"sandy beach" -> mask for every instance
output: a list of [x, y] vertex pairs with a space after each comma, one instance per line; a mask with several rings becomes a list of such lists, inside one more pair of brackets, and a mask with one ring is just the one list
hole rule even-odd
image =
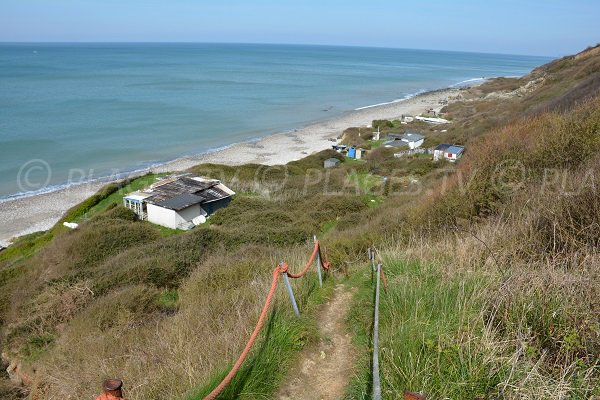
[[[159, 172], [184, 170], [198, 164], [206, 162], [234, 165], [249, 163], [259, 163], [269, 165], [284, 164], [330, 147], [333, 143], [330, 139], [336, 139], [347, 127], [368, 126], [376, 119], [395, 119], [403, 114], [418, 115], [430, 108], [438, 110], [442, 107], [439, 102], [456, 95], [460, 89], [447, 89], [422, 94], [405, 100], [347, 112], [332, 119], [307, 125], [290, 132], [271, 135], [254, 142], [237, 144], [223, 150], [212, 153], [178, 159], [146, 171]], [[54, 225], [67, 210], [93, 194], [107, 182], [91, 182], [44, 194], [7, 201], [0, 204], [0, 245], [7, 246], [12, 238], [39, 231], [47, 230]]]

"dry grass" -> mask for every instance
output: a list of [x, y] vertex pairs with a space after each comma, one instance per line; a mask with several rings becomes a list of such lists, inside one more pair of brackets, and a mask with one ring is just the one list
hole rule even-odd
[[[459, 226], [443, 235], [412, 234], [404, 243], [390, 244], [385, 253], [385, 258], [423, 265], [435, 265], [448, 281], [466, 282], [474, 276], [483, 277], [484, 283], [474, 292], [482, 300], [483, 313], [469, 317], [478, 324], [466, 323], [471, 328], [480, 326], [470, 334], [490, 341], [476, 346], [485, 349], [495, 365], [503, 365], [508, 369], [491, 393], [510, 399], [561, 399], [566, 397], [584, 399], [597, 392], [600, 375], [600, 319], [600, 293], [596, 285], [600, 278], [600, 254], [598, 250], [597, 224], [600, 219], [596, 206], [600, 201], [599, 193], [590, 189], [598, 184], [583, 186], [584, 176], [579, 168], [564, 173], [570, 189], [580, 188], [578, 195], [565, 195], [562, 187], [545, 187], [544, 192], [528, 190], [483, 223]], [[597, 172], [598, 161], [594, 159], [583, 168], [593, 168]], [[451, 312], [462, 313], [462, 308], [456, 308]], [[425, 386], [412, 389], [433, 390]]]
[[[155, 302], [157, 292], [143, 286], [130, 286], [98, 298], [65, 327], [58, 342], [41, 360], [40, 373], [44, 376], [43, 385], [34, 392], [37, 396], [62, 398], [76, 392], [80, 398], [93, 397], [97, 392], [98, 382], [107, 377], [121, 376], [127, 384], [127, 396], [131, 399], [165, 398], [172, 399], [181, 398], [225, 368], [237, 357], [255, 324], [270, 284], [271, 271], [280, 256], [298, 268], [310, 252], [310, 246], [303, 246], [282, 253], [279, 249], [251, 245], [225, 257], [213, 254], [195, 270], [180, 289], [176, 313], [163, 313]], [[315, 336], [306, 321], [297, 321], [291, 312], [281, 284], [275, 302], [277, 329], [291, 329], [289, 339], [296, 348]], [[296, 293], [303, 312], [308, 313], [308, 298], [314, 289], [314, 276], [310, 275], [302, 282], [295, 282]], [[290, 358], [282, 357], [274, 362], [281, 366], [290, 362]]]
[[[350, 275], [365, 261], [365, 249], [376, 243], [396, 269], [389, 279], [398, 290], [388, 304], [384, 371], [389, 397], [395, 397], [407, 386], [457, 398], [480, 394], [507, 399], [564, 398], [585, 399], [597, 390], [600, 334], [598, 227], [600, 219], [599, 196], [600, 98], [579, 102], [589, 91], [568, 89], [596, 74], [596, 55], [579, 62], [570, 57], [534, 72], [532, 76], [548, 75], [542, 86], [522, 99], [462, 102], [447, 108], [454, 122], [447, 133], [431, 133], [433, 139], [467, 144], [468, 152], [457, 168], [417, 158], [397, 160], [384, 148], [372, 152], [366, 161], [344, 162], [338, 169], [323, 170], [322, 160], [338, 154], [326, 151], [280, 167], [199, 165], [191, 171], [221, 179], [239, 192], [235, 202], [212, 217], [210, 226], [167, 238], [149, 224], [138, 222], [120, 206], [96, 214], [71, 233], [58, 228], [45, 235], [28, 237], [0, 257], [0, 312], [3, 324], [2, 351], [22, 360], [30, 373], [35, 365], [40, 378], [33, 398], [94, 397], [101, 379], [117, 375], [125, 379], [128, 399], [197, 398], [215, 383], [238, 355], [256, 321], [275, 263], [284, 257], [291, 265], [302, 266], [311, 250], [310, 236], [325, 230], [327, 251], [335, 269]], [[232, 388], [228, 397], [269, 398], [296, 350], [315, 337], [310, 311], [322, 299], [312, 280], [295, 283], [297, 294], [308, 318], [294, 319], [280, 287], [267, 340], [260, 340], [257, 350], [264, 356], [252, 359]], [[562, 95], [557, 104], [568, 113], [535, 113], [526, 119], [517, 120], [523, 111]], [[477, 90], [484, 91], [510, 90], [521, 81], [497, 80]], [[114, 189], [110, 188], [71, 212], [83, 216], [94, 202]], [[402, 349], [408, 343], [421, 358], [406, 359]], [[425, 328], [432, 334], [412, 343], [409, 339]], [[437, 345], [446, 350], [444, 361], [436, 363]], [[435, 378], [423, 371], [438, 366]], [[357, 130], [349, 130], [348, 136], [358, 140]], [[407, 329], [391, 329], [404, 322]]]
[[[109, 376], [122, 376], [128, 385], [127, 394], [130, 399], [197, 397], [219, 377], [241, 350], [253, 328], [269, 285], [272, 268], [281, 257], [297, 268], [304, 263], [313, 248], [307, 243], [323, 224], [350, 210], [359, 211], [367, 207], [363, 199], [356, 196], [345, 180], [345, 173], [336, 172], [331, 180], [332, 194], [324, 194], [319, 182], [307, 182], [303, 173], [320, 164], [326, 153], [289, 166], [287, 176], [280, 182], [276, 176], [267, 186], [253, 180], [262, 167], [247, 167], [248, 176], [237, 182], [264, 188], [264, 192], [239, 195], [229, 208], [221, 210], [211, 218], [212, 226], [165, 238], [152, 225], [136, 221], [123, 207], [112, 207], [82, 223], [77, 231], [57, 233], [53, 241], [19, 266], [27, 272], [16, 279], [3, 345], [12, 350], [7, 357], [22, 359], [27, 373], [33, 373], [34, 366], [40, 378], [32, 393], [33, 398], [63, 397], [70, 393], [89, 398], [98, 391], [98, 382]], [[310, 318], [312, 307], [320, 301], [323, 292], [315, 290], [315, 278], [311, 272], [309, 281], [295, 282], [298, 300], [305, 316], [299, 320], [292, 316], [282, 290], [278, 294], [268, 331], [269, 340], [259, 341], [258, 350], [264, 356], [250, 361], [230, 390], [247, 390], [267, 396], [274, 390], [284, 371], [281, 367], [292, 360], [296, 351], [315, 335]]]

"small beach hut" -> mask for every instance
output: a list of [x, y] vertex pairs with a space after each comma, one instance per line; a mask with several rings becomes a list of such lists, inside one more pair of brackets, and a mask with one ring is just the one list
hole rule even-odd
[[336, 144], [337, 145], [332, 145], [332, 149], [341, 154], [345, 154], [347, 151], [347, 147], [346, 145], [342, 145]]
[[376, 141], [380, 140], [380, 131], [379, 127], [378, 127], [376, 132], [373, 132], [373, 140]]
[[440, 144], [434, 149], [433, 156], [434, 162], [442, 159], [446, 159], [452, 162], [454, 162], [461, 158], [465, 150], [466, 149], [462, 146], [447, 144]]
[[338, 166], [341, 162], [339, 159], [335, 158], [329, 158], [324, 161], [324, 168], [333, 168]]
[[348, 155], [346, 155], [350, 158], [356, 158], [356, 148], [354, 147], [350, 147], [348, 150]]
[[423, 144], [424, 140], [424, 136], [419, 133], [415, 131], [407, 131], [401, 136], [400, 140], [406, 143], [410, 149], [414, 149], [419, 147]]

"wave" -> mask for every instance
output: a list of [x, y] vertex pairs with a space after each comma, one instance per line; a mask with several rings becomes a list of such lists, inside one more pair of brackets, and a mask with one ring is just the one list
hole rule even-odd
[[143, 167], [134, 169], [129, 169], [119, 173], [102, 176], [95, 178], [80, 180], [76, 182], [67, 182], [58, 184], [50, 185], [40, 189], [32, 191], [20, 192], [8, 195], [0, 196], [0, 204], [15, 200], [37, 196], [81, 186], [98, 183], [108, 183], [118, 181], [123, 179], [139, 177], [156, 169], [167, 166], [170, 164], [193, 157], [200, 157], [225, 150], [234, 146], [241, 144], [246, 144], [255, 142], [260, 140], [260, 137], [256, 137], [245, 140], [217, 147], [212, 147], [204, 151], [197, 153], [188, 155], [184, 155], [171, 160], [158, 162], [147, 162]]
[[362, 110], [381, 106], [386, 105], [393, 104], [404, 101], [424, 93], [428, 92], [428, 90], [424, 89], [422, 89], [415, 92], [407, 95], [402, 98], [396, 99], [388, 102], [384, 102], [365, 106], [353, 109], [355, 110], [353, 111], [358, 111]]
[[0, 196], [0, 204], [11, 201], [20, 199], [27, 198], [50, 193], [90, 184], [99, 183], [108, 183], [119, 180], [140, 175], [152, 169], [149, 166], [148, 168], [138, 169], [111, 175], [102, 176], [97, 178], [86, 179], [75, 182], [71, 182], [49, 185], [38, 190], [14, 193], [9, 195]]
[[[434, 90], [422, 89], [414, 93], [409, 94], [401, 98], [386, 102], [379, 103], [365, 106], [354, 109], [354, 111], [358, 111], [371, 108], [392, 104], [404, 101], [419, 95], [426, 93], [433, 92], [450, 88], [459, 88], [474, 83], [481, 84], [493, 78], [494, 77], [480, 77], [476, 78], [472, 78], [461, 81], [450, 85], [444, 88]], [[507, 78], [519, 78], [522, 76], [504, 76]]]
[[490, 78], [483, 77], [479, 77], [481, 78], [473, 78], [461, 81], [456, 83], [449, 86], [451, 88], [455, 88], [459, 87], [464, 86], [467, 84], [476, 82], [483, 83], [489, 79]]

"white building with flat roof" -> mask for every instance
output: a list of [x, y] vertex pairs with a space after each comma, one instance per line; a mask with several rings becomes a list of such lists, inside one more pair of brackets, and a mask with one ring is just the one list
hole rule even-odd
[[140, 191], [131, 193], [123, 198], [124, 206], [134, 211], [139, 218], [172, 229], [191, 229], [196, 225], [195, 221], [206, 221], [202, 217], [206, 217], [220, 208], [227, 206], [235, 193], [230, 189], [217, 180], [192, 176], [188, 174], [165, 178]]

